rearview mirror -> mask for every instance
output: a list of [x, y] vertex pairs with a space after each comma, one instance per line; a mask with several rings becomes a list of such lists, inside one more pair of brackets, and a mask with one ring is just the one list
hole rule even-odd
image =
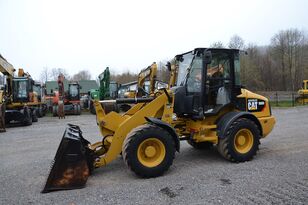
[[169, 72], [170, 70], [171, 72], [171, 63], [169, 62], [167, 62], [166, 66]]
[[204, 54], [203, 59], [204, 57], [204, 63], [206, 64], [210, 64], [212, 60], [212, 56], [211, 51], [206, 51]]
[[175, 58], [177, 61], [182, 62], [184, 61], [184, 59], [182, 55], [177, 55]]

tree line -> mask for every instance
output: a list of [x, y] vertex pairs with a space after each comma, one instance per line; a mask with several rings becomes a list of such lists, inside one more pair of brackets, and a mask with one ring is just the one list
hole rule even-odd
[[[252, 90], [277, 91], [295, 91], [300, 88], [304, 79], [308, 79], [308, 37], [306, 32], [295, 29], [289, 29], [285, 30], [281, 30], [272, 37], [270, 45], [264, 46], [260, 46], [250, 43], [246, 45], [244, 40], [240, 36], [236, 35], [231, 38], [227, 47], [230, 48], [240, 49], [245, 51], [241, 57], [241, 80], [243, 85]], [[210, 46], [221, 48], [225, 47], [222, 42], [215, 42]]]
[[66, 69], [62, 68], [55, 68], [49, 69], [48, 67], [44, 67], [40, 75], [40, 82], [44, 83], [47, 81], [56, 81], [58, 78], [59, 74], [63, 74], [67, 80], [74, 81], [87, 80], [91, 80], [92, 77], [90, 72], [87, 70], [83, 70], [71, 76], [69, 74]]
[[[132, 73], [128, 71], [125, 72], [121, 74], [116, 74], [111, 72], [111, 77], [110, 77], [112, 81], [115, 81], [121, 84], [128, 83], [128, 82], [137, 81], [139, 73]], [[157, 63], [158, 68], [157, 73], [157, 79], [168, 83], [169, 81], [169, 73], [166, 66], [167, 62], [167, 60], [163, 60]], [[141, 68], [140, 70], [142, 70]]]
[[[231, 48], [243, 50], [241, 57], [241, 81], [244, 86], [251, 90], [276, 91], [297, 91], [301, 86], [302, 80], [308, 79], [308, 37], [306, 32], [295, 29], [289, 29], [285, 30], [282, 30], [277, 33], [271, 38], [270, 45], [261, 46], [251, 43], [246, 44], [244, 39], [237, 35], [232, 36], [226, 46], [220, 41], [211, 43], [210, 47], [215, 48]], [[91, 76], [90, 72], [86, 70], [81, 71], [70, 77], [68, 73], [64, 68], [54, 68], [52, 69], [44, 68], [41, 74], [41, 82], [44, 82], [48, 80], [56, 80], [60, 72], [63, 73], [67, 79], [76, 81], [81, 80], [90, 80]], [[137, 79], [138, 74], [127, 71], [120, 74], [111, 73], [111, 80], [115, 81], [121, 84], [138, 80]], [[169, 73], [166, 66], [167, 60], [158, 61], [158, 71], [157, 78], [165, 82], [169, 82]]]

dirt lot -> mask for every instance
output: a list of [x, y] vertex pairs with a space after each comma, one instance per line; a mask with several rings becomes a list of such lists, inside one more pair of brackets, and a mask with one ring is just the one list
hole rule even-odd
[[94, 174], [89, 178], [86, 188], [78, 190], [62, 191], [45, 194], [40, 193], [48, 173], [50, 164], [54, 156], [66, 126], [68, 122], [80, 125], [84, 133], [84, 137], [93, 142], [100, 140], [99, 132], [93, 115], [69, 116], [64, 120], [50, 117], [40, 118], [39, 122], [27, 127], [8, 128], [6, 133], [0, 133], [0, 204], [189, 204], [296, 204], [308, 204], [308, 106], [288, 109], [274, 109], [273, 113], [277, 119], [277, 123], [273, 132], [265, 139], [261, 141], [260, 150], [253, 161], [237, 164], [228, 162], [221, 157], [215, 149], [207, 151], [196, 151], [185, 142], [181, 142], [181, 152], [177, 153], [173, 165], [164, 176], [152, 179], [140, 179], [127, 169], [120, 157], [112, 163], [106, 167], [95, 170]]

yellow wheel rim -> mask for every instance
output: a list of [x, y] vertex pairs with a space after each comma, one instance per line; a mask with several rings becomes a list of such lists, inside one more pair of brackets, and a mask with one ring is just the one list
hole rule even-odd
[[139, 145], [137, 152], [137, 156], [139, 161], [143, 166], [150, 167], [154, 167], [159, 165], [164, 159], [166, 154], [166, 150], [164, 145], [159, 139], [155, 138], [149, 138], [145, 140]]
[[234, 140], [234, 144], [235, 150], [239, 153], [243, 154], [248, 153], [251, 149], [253, 145], [254, 139], [252, 132], [248, 129], [240, 129], [236, 134]]

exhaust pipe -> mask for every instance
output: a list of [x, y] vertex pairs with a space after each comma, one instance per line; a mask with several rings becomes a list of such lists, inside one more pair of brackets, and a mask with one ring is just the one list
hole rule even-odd
[[69, 124], [65, 131], [59, 146], [52, 165], [51, 164], [51, 169], [42, 193], [45, 193], [53, 191], [62, 190], [77, 189], [85, 187], [86, 182], [89, 176], [94, 168], [93, 164], [95, 159], [95, 155], [93, 151], [89, 148], [90, 142], [83, 138], [82, 133], [78, 125]]

